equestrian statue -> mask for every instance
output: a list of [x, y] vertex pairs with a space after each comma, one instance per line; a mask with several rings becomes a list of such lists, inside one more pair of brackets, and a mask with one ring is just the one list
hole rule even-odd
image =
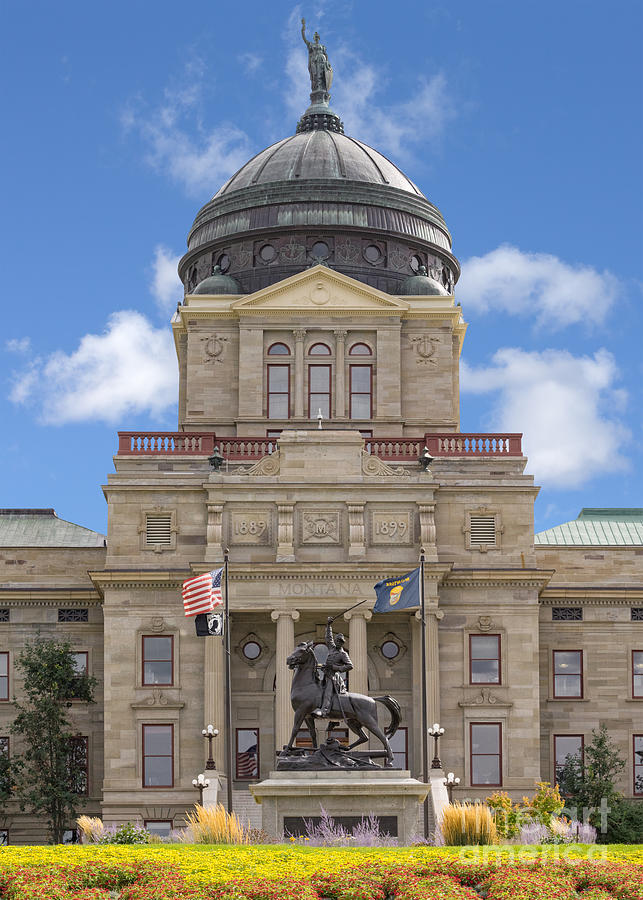
[[[328, 617], [326, 631], [326, 644], [330, 653], [321, 668], [315, 655], [312, 641], [306, 641], [299, 644], [286, 660], [288, 667], [294, 671], [291, 690], [291, 702], [295, 715], [290, 741], [279, 756], [277, 769], [320, 768], [378, 768], [371, 758], [385, 757], [384, 767], [393, 767], [393, 755], [389, 739], [398, 729], [401, 716], [400, 704], [390, 696], [373, 698], [346, 690], [345, 674], [354, 668], [346, 648], [343, 634], [333, 635], [332, 624], [334, 618]], [[358, 738], [345, 748], [330, 738], [321, 749], [318, 745], [315, 721], [320, 718], [332, 719], [335, 724], [343, 721]], [[312, 751], [294, 747], [296, 739], [304, 721], [308, 728], [312, 743]], [[353, 749], [368, 742], [368, 731], [381, 741], [385, 751], [361, 752]], [[378, 723], [377, 706], [378, 701], [388, 708], [392, 721], [384, 731]]]

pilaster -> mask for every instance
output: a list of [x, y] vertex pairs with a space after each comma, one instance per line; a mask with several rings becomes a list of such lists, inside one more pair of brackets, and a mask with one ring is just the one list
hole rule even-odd
[[298, 610], [272, 610], [271, 615], [272, 621], [276, 622], [276, 680], [275, 703], [275, 747], [278, 751], [288, 743], [293, 723], [293, 716], [290, 698], [290, 693], [292, 674], [285, 664], [285, 660], [292, 652], [295, 644], [294, 629], [294, 623], [299, 620], [300, 615]]

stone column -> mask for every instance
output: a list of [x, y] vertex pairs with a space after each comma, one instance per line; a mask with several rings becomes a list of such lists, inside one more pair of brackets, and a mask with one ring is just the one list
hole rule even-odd
[[295, 342], [294, 373], [294, 414], [295, 418], [304, 417], [304, 363], [303, 342], [305, 337], [306, 331], [302, 329], [293, 331]]
[[[204, 662], [204, 723], [198, 728], [205, 728], [209, 723], [219, 730], [219, 734], [213, 741], [213, 756], [216, 766], [216, 771], [220, 776], [225, 770], [225, 680], [223, 639], [215, 637], [207, 637], [203, 639], [205, 657]], [[202, 737], [203, 744], [204, 760], [207, 760], [208, 741]], [[205, 769], [206, 776], [211, 777]]]
[[368, 668], [367, 623], [372, 617], [371, 610], [356, 610], [344, 613], [344, 618], [349, 624], [348, 649], [354, 668], [349, 674], [350, 691], [363, 694], [368, 694]]
[[290, 698], [290, 693], [292, 674], [286, 665], [285, 659], [292, 653], [295, 646], [294, 629], [294, 623], [300, 618], [299, 610], [272, 610], [271, 619], [276, 622], [276, 685], [275, 708], [275, 748], [279, 750], [288, 743], [293, 725], [293, 713]]
[[[440, 721], [440, 694], [438, 640], [438, 621], [444, 617], [444, 612], [431, 605], [427, 597], [426, 618], [427, 712], [428, 726]], [[413, 688], [413, 705], [414, 719], [419, 725], [421, 718], [421, 617], [418, 610], [412, 618]], [[422, 763], [421, 750], [422, 735], [418, 726], [414, 735], [414, 773], [420, 776]], [[432, 746], [429, 744], [429, 766], [431, 757]]]
[[334, 334], [336, 338], [336, 366], [335, 389], [335, 418], [345, 418], [346, 414], [345, 379], [345, 340], [348, 332], [344, 330], [334, 330]]

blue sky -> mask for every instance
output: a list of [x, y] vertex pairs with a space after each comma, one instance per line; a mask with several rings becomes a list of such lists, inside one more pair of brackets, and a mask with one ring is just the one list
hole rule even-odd
[[642, 506], [641, 443], [642, 73], [643, 5], [637, 0], [594, 0], [384, 2], [246, 3], [99, 2], [6, 0], [0, 5], [1, 135], [0, 149], [0, 255], [5, 313], [1, 337], [2, 507], [54, 506], [60, 516], [103, 532], [107, 513], [100, 486], [111, 469], [117, 429], [176, 428], [176, 374], [169, 338], [169, 319], [177, 299], [175, 265], [196, 211], [249, 156], [292, 131], [308, 100], [304, 50], [298, 31], [301, 14], [322, 34], [335, 70], [332, 106], [343, 116], [347, 132], [377, 147], [404, 169], [446, 217], [464, 273], [456, 292], [470, 326], [463, 355], [462, 431], [524, 430], [530, 470], [543, 487], [535, 509], [538, 529], [569, 520], [584, 506]]

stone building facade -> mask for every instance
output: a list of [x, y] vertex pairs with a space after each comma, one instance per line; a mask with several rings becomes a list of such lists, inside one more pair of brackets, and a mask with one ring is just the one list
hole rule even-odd
[[[462, 778], [456, 797], [485, 797], [498, 786], [519, 798], [540, 779], [554, 781], [556, 765], [591, 738], [591, 729], [606, 721], [627, 763], [620, 787], [626, 796], [643, 796], [643, 511], [583, 511], [578, 521], [534, 536], [533, 507], [537, 492], [517, 435], [480, 435], [459, 430], [459, 357], [467, 326], [453, 289], [460, 271], [443, 217], [408, 178], [376, 151], [342, 134], [331, 114], [251, 159], [198, 214], [179, 270], [187, 292], [172, 321], [180, 377], [178, 429], [172, 433], [120, 433], [113, 473], [107, 476], [108, 534], [104, 537], [60, 521], [51, 510], [4, 510], [0, 516], [0, 740], [8, 735], [12, 695], [21, 693], [14, 662], [24, 639], [35, 632], [67, 637], [100, 685], [96, 706], [73, 705], [72, 716], [79, 735], [87, 739], [88, 773], [85, 811], [109, 822], [140, 821], [161, 833], [180, 825], [196, 798], [192, 780], [204, 767], [207, 745], [200, 731], [211, 723], [223, 733], [213, 741], [217, 771], [233, 781], [234, 804], [243, 818], [259, 822], [247, 785], [268, 775], [292, 725], [286, 657], [300, 640], [322, 642], [326, 618], [364, 599], [343, 621], [353, 662], [350, 690], [395, 696], [402, 706], [403, 727], [395, 738], [396, 763], [417, 776], [421, 770], [420, 621], [413, 610], [373, 616], [374, 583], [416, 567], [421, 547], [426, 554], [428, 717], [446, 728], [440, 751], [444, 764]], [[224, 748], [224, 656], [220, 637], [196, 637], [193, 620], [183, 616], [180, 588], [185, 578], [217, 568], [229, 547], [234, 765], [226, 772]], [[44, 828], [10, 801], [0, 815], [0, 836], [13, 843], [44, 840]], [[418, 460], [426, 447], [433, 460], [426, 472]], [[224, 463], [216, 469], [208, 461], [216, 448]]]

